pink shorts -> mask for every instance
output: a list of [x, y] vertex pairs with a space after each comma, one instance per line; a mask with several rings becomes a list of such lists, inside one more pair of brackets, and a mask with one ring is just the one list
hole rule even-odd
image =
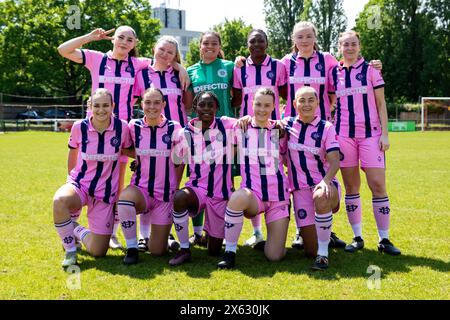
[[258, 196], [254, 194], [257, 199], [258, 203], [258, 209], [259, 213], [265, 212], [265, 216], [266, 226], [272, 222], [285, 218], [289, 218], [289, 200], [281, 201], [269, 201], [263, 202]]
[[[316, 224], [315, 223], [315, 210], [313, 198], [313, 192], [314, 188], [305, 188], [307, 189], [296, 190], [292, 192], [294, 205], [294, 213], [296, 221], [296, 225], [299, 227], [304, 227]], [[333, 181], [338, 191], [338, 196], [339, 200], [336, 208], [333, 208], [333, 214], [339, 211], [340, 202], [341, 196], [341, 189], [340, 185], [337, 180]]]
[[138, 212], [137, 214], [150, 215], [149, 220], [151, 224], [158, 225], [171, 225], [173, 222], [172, 214], [173, 202], [173, 197], [171, 197], [169, 202], [160, 201], [154, 198], [149, 195], [147, 190], [143, 188], [138, 187], [145, 200], [146, 205], [146, 209], [142, 212]]
[[207, 190], [205, 189], [192, 186], [189, 186], [189, 188], [194, 191], [199, 201], [199, 208], [197, 213], [194, 213], [195, 215], [205, 209], [205, 220], [204, 229], [210, 236], [221, 239], [225, 238], [225, 213], [228, 201], [220, 198], [211, 198], [207, 196]]
[[351, 138], [338, 136], [338, 140], [340, 147], [340, 167], [355, 167], [359, 166], [359, 160], [361, 163], [361, 168], [385, 168], [385, 153], [379, 149], [378, 143], [380, 138], [379, 136], [366, 138]]
[[[111, 235], [113, 230], [114, 220], [114, 203], [108, 204], [100, 200], [93, 197], [89, 196], [88, 191], [78, 188], [74, 184], [70, 183], [73, 188], [79, 197], [81, 201], [82, 206], [87, 206], [87, 213], [89, 228], [90, 231], [96, 234], [103, 235]], [[75, 214], [81, 210], [76, 210], [70, 213]]]

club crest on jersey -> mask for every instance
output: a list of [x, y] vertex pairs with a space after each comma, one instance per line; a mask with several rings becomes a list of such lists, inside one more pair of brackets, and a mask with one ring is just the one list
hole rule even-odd
[[116, 137], [112, 137], [110, 141], [111, 146], [116, 147], [118, 147], [120, 144], [120, 142], [118, 138]]
[[215, 137], [215, 140], [218, 142], [223, 142], [223, 134], [220, 132], [218, 132]]
[[275, 74], [273, 71], [268, 71], [266, 74], [267, 78], [271, 79], [272, 80], [274, 79], [276, 75]]
[[323, 71], [324, 69], [324, 68], [323, 64], [319, 63], [318, 62], [315, 66], [315, 69], [318, 71]]
[[319, 133], [318, 132], [314, 132], [311, 134], [311, 138], [316, 141], [320, 140], [320, 138], [321, 138]]
[[163, 135], [162, 138], [163, 143], [168, 144], [172, 143], [171, 142], [171, 136], [167, 133]]
[[306, 210], [302, 209], [299, 209], [297, 213], [297, 214], [300, 220], [301, 219], [305, 219], [307, 216], [307, 214]]
[[132, 67], [128, 66], [125, 68], [125, 72], [131, 73], [131, 68]]
[[361, 82], [365, 80], [365, 78], [364, 74], [360, 73], [356, 75], [356, 79], [359, 81], [361, 81]]
[[226, 69], [219, 69], [217, 73], [219, 77], [227, 77], [228, 74]]
[[170, 78], [172, 79], [171, 80], [172, 82], [177, 84], [178, 82], [179, 84], [179, 80], [178, 77], [174, 76]]

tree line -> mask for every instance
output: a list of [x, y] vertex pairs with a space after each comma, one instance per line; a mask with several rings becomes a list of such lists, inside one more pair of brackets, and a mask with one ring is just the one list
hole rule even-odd
[[[139, 53], [143, 56], [150, 56], [161, 26], [158, 20], [151, 18], [151, 8], [149, 0], [124, 0], [119, 2], [111, 0], [60, 1], [26, 0], [4, 0], [0, 4], [0, 92], [30, 96], [75, 96], [89, 91], [90, 86], [89, 73], [81, 66], [68, 61], [59, 56], [56, 49], [64, 41], [87, 33], [97, 27], [108, 29], [121, 25], [131, 25], [139, 36]], [[417, 102], [420, 96], [450, 96], [450, 43], [449, 39], [450, 2], [446, 0], [370, 0], [357, 18], [355, 30], [361, 34], [362, 54], [367, 60], [380, 59], [383, 63], [383, 75], [387, 84], [386, 89], [387, 100], [391, 102]], [[338, 42], [339, 33], [346, 30], [348, 22], [343, 7], [343, 0], [264, 0], [264, 11], [269, 43], [269, 53], [279, 59], [289, 52], [292, 45], [290, 37], [294, 24], [302, 19], [312, 21], [318, 29], [318, 44], [321, 50], [331, 52], [339, 59]], [[232, 60], [239, 55], [248, 56], [246, 41], [247, 34], [253, 27], [241, 19], [227, 20], [210, 28], [221, 34], [226, 59]], [[190, 49], [186, 58], [186, 66], [199, 61], [199, 44], [197, 40], [190, 43]], [[110, 50], [111, 45], [105, 41], [89, 44], [89, 48], [104, 51]], [[79, 102], [79, 98], [75, 98], [73, 102]]]

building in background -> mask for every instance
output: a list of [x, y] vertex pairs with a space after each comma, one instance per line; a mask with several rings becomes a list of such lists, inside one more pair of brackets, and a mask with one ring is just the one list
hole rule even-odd
[[162, 27], [160, 31], [160, 35], [169, 35], [175, 37], [179, 43], [181, 53], [184, 60], [189, 49], [189, 43], [192, 39], [196, 38], [200, 38], [201, 32], [193, 31], [186, 30], [186, 14], [185, 10], [166, 8], [165, 4], [159, 7], [153, 8], [152, 12], [153, 18], [159, 19], [161, 21]]

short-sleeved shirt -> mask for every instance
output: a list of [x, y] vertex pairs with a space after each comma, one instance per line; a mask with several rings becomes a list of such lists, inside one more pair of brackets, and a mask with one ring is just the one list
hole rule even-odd
[[339, 136], [354, 138], [363, 138], [375, 136], [380, 136], [382, 132], [374, 92], [376, 89], [384, 87], [384, 81], [382, 77], [381, 72], [370, 66], [368, 62], [361, 58], [352, 66], [348, 68], [344, 66], [342, 62], [330, 70], [329, 82], [330, 86], [330, 93], [335, 93], [337, 97], [337, 105], [335, 119], [335, 123], [336, 131]]
[[257, 126], [254, 120], [249, 125], [246, 133], [236, 129], [235, 138], [235, 142], [237, 146], [238, 159], [242, 176], [241, 187], [251, 189], [255, 195], [264, 202], [269, 201], [285, 201], [289, 199], [288, 190], [288, 182], [283, 167], [283, 156], [286, 151], [283, 147], [284, 144], [280, 138], [279, 131], [275, 127], [276, 121], [270, 120], [269, 126], [262, 128]]
[[234, 111], [231, 105], [231, 90], [233, 83], [233, 72], [234, 64], [233, 62], [221, 59], [217, 59], [210, 64], [206, 64], [201, 61], [187, 68], [187, 72], [191, 81], [190, 89], [196, 96], [199, 92], [212, 91], [218, 98], [220, 103], [220, 107], [216, 115], [219, 117], [223, 116], [234, 117]]
[[275, 109], [272, 114], [272, 120], [280, 119], [279, 100], [279, 87], [287, 84], [287, 76], [285, 67], [281, 62], [267, 55], [266, 57], [261, 65], [255, 65], [250, 56], [247, 58], [244, 66], [240, 68], [234, 67], [234, 76], [233, 87], [242, 90], [243, 96], [240, 112], [240, 117], [248, 115], [253, 116], [253, 101], [256, 91], [260, 88], [264, 87], [271, 88], [275, 94]]
[[292, 53], [287, 55], [281, 60], [285, 67], [289, 78], [288, 95], [288, 99], [285, 113], [285, 117], [296, 116], [297, 113], [293, 104], [295, 98], [295, 94], [298, 89], [304, 86], [311, 86], [316, 90], [319, 98], [319, 107], [316, 111], [316, 115], [325, 120], [330, 120], [331, 116], [330, 103], [328, 95], [329, 84], [328, 82], [329, 70], [338, 64], [337, 60], [330, 54], [325, 52], [315, 51], [311, 57], [307, 58], [300, 57], [297, 53]]
[[233, 118], [224, 116], [216, 118], [207, 130], [202, 130], [201, 121], [197, 118], [192, 119], [184, 129], [183, 138], [183, 144], [177, 153], [179, 157], [184, 159], [184, 163], [189, 165], [189, 180], [186, 184], [187, 188], [191, 186], [202, 188], [207, 191], [208, 198], [229, 199], [233, 190], [233, 185], [231, 175], [231, 164], [233, 160], [233, 144], [234, 126], [237, 120]]
[[187, 122], [187, 117], [183, 100], [183, 92], [180, 81], [179, 72], [170, 67], [165, 71], [158, 71], [151, 68], [146, 68], [137, 74], [136, 79], [135, 91], [134, 95], [143, 98], [146, 90], [151, 87], [160, 89], [163, 93], [166, 104], [164, 111], [164, 114], [167, 119], [176, 121], [180, 123], [183, 128]]
[[91, 120], [92, 118], [76, 121], [72, 127], [68, 145], [72, 149], [79, 149], [79, 151], [76, 165], [69, 174], [68, 181], [80, 188], [87, 191], [90, 196], [108, 203], [114, 202], [118, 195], [119, 175], [119, 159], [122, 149], [126, 149], [132, 146], [128, 127], [125, 121], [111, 117], [111, 124], [103, 133], [99, 133], [93, 126]]
[[339, 151], [339, 144], [337, 140], [335, 129], [331, 122], [323, 120], [318, 116], [310, 123], [305, 123], [297, 117], [288, 117], [283, 120], [287, 134], [287, 138], [284, 142], [287, 149], [287, 160], [289, 184], [292, 191], [316, 186], [325, 177], [329, 169], [329, 165], [325, 158], [328, 152]]
[[145, 58], [139, 58], [128, 56], [123, 60], [113, 59], [111, 50], [106, 53], [93, 50], [81, 49], [83, 62], [83, 65], [90, 71], [92, 83], [92, 93], [98, 88], [104, 88], [109, 90], [113, 96], [114, 104], [115, 102], [114, 115], [117, 117], [128, 122], [131, 120], [133, 107], [136, 100], [133, 94], [133, 87], [135, 83], [135, 77], [138, 72], [149, 65], [152, 60]]
[[162, 114], [162, 120], [158, 126], [148, 126], [146, 123], [146, 118], [133, 120], [129, 123], [130, 135], [136, 151], [137, 163], [137, 167], [131, 178], [131, 184], [139, 187], [148, 192], [149, 196], [160, 201], [169, 202], [178, 185], [177, 175], [175, 170], [176, 166], [172, 160], [172, 154], [174, 147], [177, 143], [177, 139], [180, 135], [182, 128], [178, 122], [169, 120]]

